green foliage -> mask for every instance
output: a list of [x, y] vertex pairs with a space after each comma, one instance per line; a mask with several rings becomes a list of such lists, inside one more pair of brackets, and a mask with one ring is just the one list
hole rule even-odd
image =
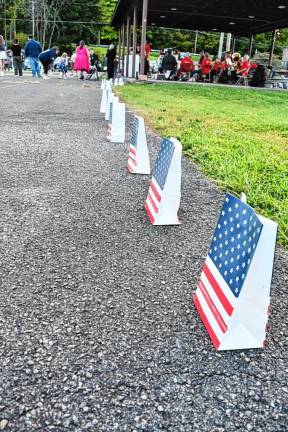
[[[53, 4], [62, 4], [62, 8], [59, 9], [59, 21], [53, 34], [52, 44], [56, 43], [61, 46], [78, 43], [82, 38], [88, 44], [93, 44], [100, 43], [100, 35], [102, 44], [107, 44], [117, 41], [117, 30], [108, 26], [99, 26], [96, 22], [105, 22], [109, 23], [113, 14], [117, 0], [85, 0], [85, 3], [78, 0], [59, 0], [35, 0], [35, 4], [45, 4], [50, 7]], [[150, 27], [147, 33], [147, 39], [152, 43], [153, 49], [158, 49], [170, 47], [183, 51], [188, 51], [193, 52], [195, 47], [196, 32], [189, 31]], [[32, 26], [31, 21], [31, 1], [25, 0], [6, 0], [6, 31], [7, 37], [14, 37], [15, 33], [21, 32], [27, 34], [31, 33]], [[214, 55], [218, 53], [219, 33], [198, 32], [197, 49], [198, 53], [202, 48]], [[256, 35], [255, 39], [254, 48], [262, 52], [268, 52], [271, 44], [271, 33]], [[288, 47], [288, 29], [282, 29], [277, 33], [277, 37], [275, 49], [275, 54], [281, 56], [283, 47]], [[248, 38], [241, 37], [236, 39], [236, 50], [243, 54], [247, 53], [248, 47]], [[4, 27], [3, 13], [0, 12], [0, 29]], [[46, 42], [50, 39], [51, 23], [47, 30]], [[138, 31], [138, 42], [140, 42], [140, 31]], [[38, 19], [38, 24], [43, 22]]]
[[[117, 0], [99, 0], [101, 15], [101, 21], [109, 23], [113, 14], [116, 4], [117, 4]], [[116, 30], [113, 28], [109, 26], [105, 26], [101, 28], [101, 39], [102, 39], [108, 43], [116, 41], [118, 36]]]
[[24, 46], [26, 44], [28, 37], [28, 35], [22, 32], [20, 32], [16, 34], [16, 38], [19, 40], [19, 44], [22, 46]]
[[279, 92], [261, 91], [205, 86], [159, 85], [129, 85], [122, 88], [117, 88], [117, 92], [131, 105], [143, 115], [143, 110], [147, 122], [163, 136], [175, 136], [182, 143], [186, 155], [198, 164], [205, 174], [216, 180], [220, 188], [239, 194], [244, 191], [248, 197], [248, 202], [260, 213], [275, 220], [279, 225], [279, 242], [288, 249], [288, 124], [287, 120], [288, 112], [287, 94]]
[[86, 0], [85, 4], [78, 2], [72, 0], [69, 8], [65, 8], [62, 13], [63, 21], [67, 21], [60, 25], [59, 34], [55, 35], [58, 43], [65, 42], [77, 44], [82, 38], [87, 44], [92, 43], [96, 43], [99, 29], [95, 22], [100, 21], [100, 9], [97, 2], [93, 0]]
[[[171, 47], [183, 51], [187, 51], [194, 52], [196, 35], [196, 32], [188, 31], [183, 31], [161, 28], [149, 28], [147, 34], [147, 38], [152, 44], [154, 49], [159, 49]], [[218, 33], [199, 32], [197, 40], [197, 53], [202, 49], [204, 49], [215, 56], [218, 52], [219, 40], [220, 34]], [[271, 45], [271, 33], [263, 33], [255, 36], [254, 45], [254, 51], [257, 50], [261, 52], [269, 52]], [[277, 37], [275, 47], [275, 54], [282, 56], [282, 52], [283, 48], [288, 47], [288, 29], [282, 29], [277, 32]], [[249, 40], [250, 39], [243, 37], [236, 38], [235, 51], [239, 51], [243, 55], [248, 52]]]
[[98, 55], [99, 61], [103, 64], [105, 56], [106, 56], [107, 49], [103, 47], [99, 47], [91, 45], [90, 44], [89, 48], [94, 50], [94, 52]]

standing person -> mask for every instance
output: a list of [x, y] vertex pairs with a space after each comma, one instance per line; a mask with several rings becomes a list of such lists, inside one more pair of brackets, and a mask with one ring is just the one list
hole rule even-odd
[[148, 74], [150, 71], [150, 57], [152, 49], [150, 42], [146, 41], [144, 48], [145, 54], [144, 72], [144, 75], [148, 75]]
[[94, 76], [96, 80], [99, 80], [98, 70], [98, 66], [99, 58], [97, 54], [95, 53], [93, 49], [91, 49], [90, 52], [90, 61], [91, 69], [90, 74], [91, 72]]
[[158, 56], [157, 62], [158, 72], [161, 73], [163, 72], [162, 65], [163, 60], [165, 55], [164, 51], [161, 50], [160, 53], [159, 58]]
[[107, 61], [107, 74], [108, 80], [110, 79], [114, 79], [114, 74], [115, 70], [114, 67], [115, 65], [116, 51], [115, 47], [112, 43], [109, 47], [109, 48], [106, 55]]
[[145, 47], [144, 48], [145, 52], [145, 56], [148, 61], [150, 60], [150, 55], [152, 50], [150, 42], [146, 41]]
[[67, 77], [68, 67], [68, 63], [69, 57], [68, 59], [68, 54], [64, 52], [61, 57], [59, 67], [60, 74], [60, 78], [66, 79]]
[[84, 79], [84, 72], [89, 74], [90, 68], [90, 54], [88, 49], [85, 45], [85, 41], [81, 40], [78, 47], [76, 49], [76, 58], [74, 64], [74, 69], [77, 73], [78, 75], [78, 79]]
[[71, 77], [73, 76], [74, 66], [74, 65], [76, 58], [76, 52], [73, 52], [71, 58]]
[[59, 49], [58, 47], [54, 47], [52, 48], [44, 51], [39, 55], [39, 59], [43, 66], [44, 72], [43, 79], [49, 79], [48, 74], [49, 70], [53, 65], [55, 59], [58, 55], [59, 53]]
[[4, 37], [1, 34], [0, 37], [0, 76], [4, 76], [5, 64], [5, 62], [7, 59], [6, 49]]
[[90, 64], [93, 68], [93, 66], [97, 67], [99, 61], [99, 57], [98, 56], [93, 49], [90, 49]]
[[34, 40], [32, 36], [29, 36], [25, 48], [25, 54], [29, 61], [31, 68], [33, 77], [37, 77], [35, 76], [41, 77], [39, 63], [39, 56], [42, 51], [41, 45], [38, 41]]
[[19, 77], [23, 75], [22, 69], [23, 71], [23, 60], [21, 48], [19, 41], [16, 37], [16, 39], [14, 39], [11, 49], [13, 55], [13, 59], [14, 73], [16, 77], [19, 73]]

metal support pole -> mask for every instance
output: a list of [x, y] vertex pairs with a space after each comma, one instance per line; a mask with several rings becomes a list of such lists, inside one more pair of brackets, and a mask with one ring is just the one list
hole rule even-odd
[[127, 48], [126, 59], [126, 77], [129, 77], [129, 67], [130, 43], [131, 36], [130, 19], [130, 11], [129, 11], [127, 16], [127, 20], [126, 37], [126, 44]]
[[236, 42], [236, 38], [233, 33], [231, 45], [232, 45], [232, 51], [234, 54], [235, 50]]
[[143, 0], [142, 20], [142, 24], [141, 41], [141, 54], [140, 73], [142, 75], [144, 75], [145, 69], [145, 48], [146, 42], [147, 22], [148, 2], [148, 0]]
[[249, 40], [248, 54], [250, 58], [252, 56], [253, 42], [253, 34], [251, 34]]
[[132, 73], [132, 77], [135, 78], [136, 76], [136, 54], [137, 36], [137, 8], [136, 4], [134, 4], [133, 15], [133, 56]]
[[230, 52], [231, 48], [231, 44], [232, 34], [230, 33], [227, 34], [226, 47], [226, 52]]
[[271, 46], [269, 58], [268, 65], [271, 66], [272, 64], [273, 56], [275, 47], [276, 37], [277, 35], [276, 30], [275, 28], [272, 32]]
[[221, 59], [223, 50], [224, 39], [225, 33], [221, 32], [220, 37], [219, 43], [218, 54], [218, 58]]

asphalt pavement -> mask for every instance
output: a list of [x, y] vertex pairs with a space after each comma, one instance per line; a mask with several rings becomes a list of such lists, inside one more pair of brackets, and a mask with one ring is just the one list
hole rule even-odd
[[[152, 227], [147, 219], [143, 207], [149, 184], [149, 177], [128, 175], [127, 169], [127, 144], [111, 144], [106, 139], [107, 127], [99, 109], [101, 92], [99, 83], [54, 78], [45, 81], [28, 77], [0, 77], [0, 369], [0, 431], [10, 432], [59, 431], [233, 432], [238, 431], [268, 432], [287, 431], [288, 395], [287, 312], [288, 254], [277, 247], [272, 287], [272, 310], [266, 349], [216, 353], [191, 301], [205, 259], [223, 196], [213, 183], [202, 175], [194, 164], [184, 158], [181, 209], [179, 213], [182, 225], [174, 227]], [[155, 159], [159, 138], [151, 130], [148, 134], [152, 163]]]

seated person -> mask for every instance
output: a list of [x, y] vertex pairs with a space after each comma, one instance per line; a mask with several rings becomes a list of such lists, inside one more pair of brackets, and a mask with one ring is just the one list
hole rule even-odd
[[201, 51], [198, 65], [196, 69], [191, 73], [191, 77], [195, 77], [193, 76], [196, 75], [196, 80], [202, 79], [202, 78], [204, 74], [204, 78], [210, 72], [211, 68], [211, 62], [209, 58], [209, 54], [207, 52], [205, 53], [202, 51]]
[[219, 77], [220, 73], [221, 72], [223, 68], [223, 64], [220, 59], [221, 58], [216, 58], [212, 66], [210, 73], [210, 81], [213, 82], [214, 82], [216, 77]]
[[176, 72], [177, 68], [177, 62], [175, 58], [172, 54], [172, 50], [170, 49], [169, 49], [167, 54], [164, 57], [162, 63], [162, 68], [165, 74], [170, 72], [168, 79], [172, 77]]
[[191, 74], [195, 69], [195, 67], [193, 61], [190, 56], [189, 53], [186, 53], [184, 57], [182, 59], [180, 63], [180, 67], [178, 72], [177, 75], [178, 78], [187, 78], [189, 79]]
[[244, 77], [247, 77], [251, 68], [250, 60], [248, 55], [245, 55], [243, 58], [243, 59], [239, 65], [237, 71], [237, 75], [240, 75]]
[[209, 54], [207, 53], [206, 52], [200, 66], [201, 68], [201, 76], [204, 77], [210, 74], [211, 69], [212, 67], [212, 63], [209, 57]]
[[224, 55], [223, 64], [225, 69], [232, 69], [233, 64], [232, 60], [232, 56], [231, 52], [226, 52]]
[[162, 65], [163, 61], [163, 59], [165, 55], [164, 51], [160, 51], [160, 54], [157, 60], [157, 65], [159, 73], [163, 73]]
[[232, 56], [230, 52], [226, 52], [222, 60], [222, 69], [220, 72], [219, 78], [219, 82], [223, 83], [229, 83], [233, 84], [234, 80], [231, 77], [233, 71], [233, 67]]

